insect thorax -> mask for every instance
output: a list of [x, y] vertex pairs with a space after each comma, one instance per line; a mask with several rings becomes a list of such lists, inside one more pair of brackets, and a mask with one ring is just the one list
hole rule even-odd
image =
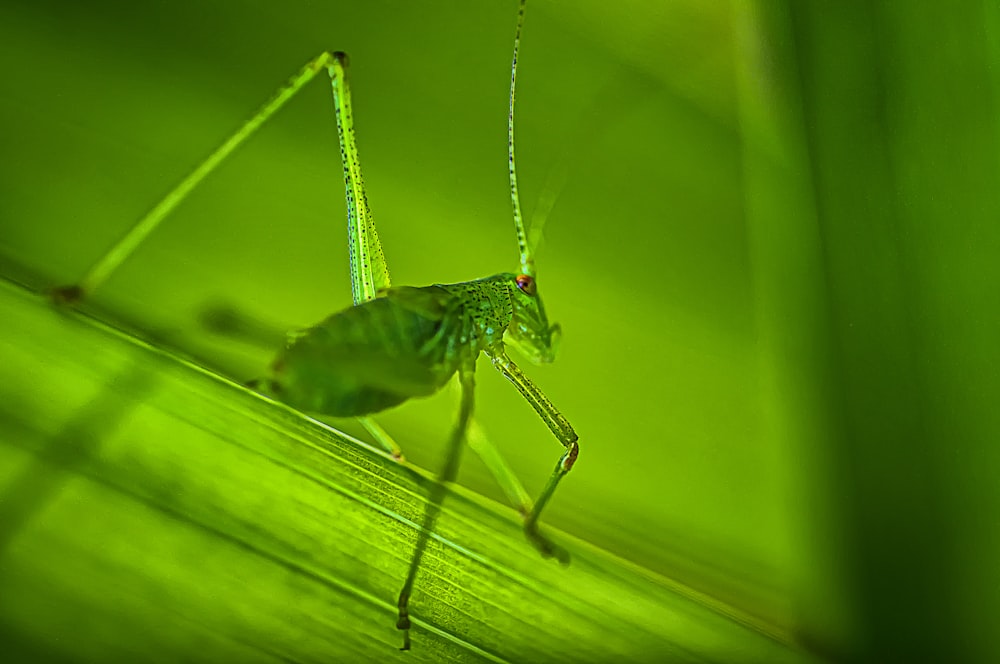
[[459, 340], [460, 345], [469, 345], [471, 352], [477, 353], [495, 344], [501, 340], [512, 319], [513, 311], [511, 292], [512, 275], [502, 274], [477, 280], [437, 286], [447, 291], [461, 304], [462, 330]]

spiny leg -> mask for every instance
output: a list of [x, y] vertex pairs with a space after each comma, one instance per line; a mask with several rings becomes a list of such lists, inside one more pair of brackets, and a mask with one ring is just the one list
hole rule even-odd
[[532, 508], [532, 500], [498, 449], [491, 441], [474, 417], [469, 423], [467, 435], [467, 441], [471, 449], [477, 454], [494, 477], [509, 500], [523, 517], [527, 517]]
[[557, 546], [538, 531], [538, 521], [540, 514], [555, 491], [560, 481], [572, 468], [578, 455], [578, 436], [564, 416], [558, 411], [552, 403], [506, 354], [502, 343], [487, 350], [493, 364], [519, 391], [539, 415], [566, 450], [560, 459], [539, 497], [525, 517], [524, 528], [527, 537], [545, 557], [554, 557], [565, 565], [569, 563], [569, 553]]
[[378, 292], [390, 287], [390, 280], [386, 263], [367, 198], [362, 176], [359, 156], [356, 143], [350, 90], [346, 70], [349, 62], [345, 53], [334, 53], [329, 68], [334, 94], [348, 209], [348, 230], [350, 265], [353, 301], [355, 305], [375, 298]]
[[333, 76], [332, 64], [336, 61], [335, 55], [324, 52], [308, 63], [267, 101], [253, 116], [180, 182], [144, 216], [103, 256], [98, 260], [76, 284], [53, 290], [53, 297], [59, 302], [74, 303], [90, 295], [107, 280], [110, 276], [190, 193], [195, 188], [229, 156], [292, 98], [324, 68], [328, 68]]
[[410, 649], [410, 622], [408, 605], [419, 566], [444, 499], [447, 483], [454, 481], [460, 463], [462, 449], [469, 421], [472, 415], [474, 403], [474, 363], [468, 363], [460, 369], [461, 398], [458, 418], [452, 432], [446, 451], [445, 463], [431, 491], [413, 554], [404, 583], [399, 595], [397, 628], [403, 631], [404, 642], [401, 650]]

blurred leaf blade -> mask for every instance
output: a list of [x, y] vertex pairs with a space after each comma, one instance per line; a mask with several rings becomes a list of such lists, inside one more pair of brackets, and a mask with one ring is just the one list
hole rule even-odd
[[817, 3], [775, 3], [789, 19], [788, 41], [797, 56], [803, 127], [822, 249], [823, 290], [830, 347], [830, 449], [825, 473], [836, 482], [839, 522], [827, 523], [827, 542], [841, 534], [837, 567], [846, 572], [847, 621], [831, 630], [825, 593], [810, 598], [812, 622], [828, 633], [824, 649], [839, 649], [841, 658], [862, 661], [996, 661], [1000, 648], [995, 627], [998, 611], [995, 510], [998, 425], [996, 339], [1000, 331], [1000, 309], [996, 305], [1000, 243], [1000, 188], [995, 3], [956, 3], [915, 12], [892, 2], [848, 2], [821, 8]]
[[[34, 656], [91, 661], [118, 658], [167, 661], [385, 659], [399, 646], [392, 605], [409, 556], [429, 479], [423, 472], [397, 464], [380, 453], [160, 350], [75, 313], [54, 310], [44, 299], [4, 283], [0, 295], [7, 319], [0, 348], [4, 369], [0, 438], [2, 507], [0, 631]], [[755, 661], [805, 661], [803, 653], [747, 625], [680, 586], [581, 542], [569, 542], [575, 561], [568, 569], [540, 560], [522, 538], [515, 513], [456, 488], [448, 498], [414, 596], [416, 660], [507, 661], [601, 661], [613, 656], [640, 659], [668, 654], [676, 661], [731, 661], [735, 653]]]

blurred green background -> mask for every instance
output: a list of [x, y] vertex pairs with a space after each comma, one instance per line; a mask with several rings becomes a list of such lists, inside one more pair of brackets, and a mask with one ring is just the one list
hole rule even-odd
[[[538, 267], [547, 310], [565, 329], [560, 359], [549, 367], [525, 367], [581, 433], [581, 457], [546, 513], [545, 521], [660, 574], [677, 579], [835, 659], [998, 659], [1000, 469], [997, 447], [1000, 217], [1000, 11], [992, 1], [911, 8], [900, 3], [677, 2], [539, 0], [529, 6], [518, 79], [517, 152], [523, 202], [530, 213], [547, 177], [567, 160], [568, 176], [549, 221]], [[370, 199], [395, 285], [461, 281], [516, 268], [506, 180], [505, 123], [515, 2], [54, 3], [5, 2], [0, 10], [0, 265], [4, 274], [37, 287], [70, 282], [306, 61], [325, 48], [349, 52], [358, 137]], [[206, 306], [222, 302], [290, 329], [310, 324], [350, 304], [339, 155], [328, 86], [314, 83], [194, 194], [93, 299], [92, 310], [241, 381], [263, 373], [269, 354], [208, 334], [197, 320]], [[540, 489], [560, 450], [520, 396], [484, 362], [479, 373], [478, 417], [533, 494]], [[414, 463], [434, 469], [454, 413], [454, 395], [447, 392], [380, 416]], [[469, 455], [459, 482], [502, 501], [481, 463]]]

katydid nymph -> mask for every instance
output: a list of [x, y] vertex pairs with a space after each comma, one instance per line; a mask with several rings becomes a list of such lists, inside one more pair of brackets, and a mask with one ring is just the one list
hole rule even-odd
[[[306, 330], [292, 334], [272, 365], [271, 375], [252, 384], [263, 394], [311, 415], [363, 417], [441, 389], [456, 373], [461, 390], [458, 416], [449, 438], [445, 463], [432, 490], [398, 602], [397, 628], [403, 631], [403, 650], [410, 647], [409, 601], [422, 557], [445, 495], [444, 486], [455, 479], [473, 413], [475, 364], [480, 352], [516, 387], [565, 449], [541, 494], [533, 503], [521, 492], [509, 492], [523, 516], [526, 537], [545, 556], [568, 562], [568, 554], [538, 532], [538, 517], [563, 477], [574, 465], [578, 452], [577, 435], [567, 420], [506, 353], [505, 342], [516, 347], [535, 363], [553, 360], [561, 328], [549, 322], [539, 294], [533, 257], [537, 227], [530, 240], [521, 214], [514, 159], [514, 108], [517, 61], [526, 0], [520, 0], [515, 31], [507, 129], [510, 192], [519, 256], [519, 270], [461, 283], [413, 287], [393, 287], [366, 197], [357, 150], [345, 53], [326, 51], [308, 63], [248, 121], [181, 182], [94, 265], [76, 285], [55, 290], [56, 300], [73, 303], [91, 295], [161, 222], [215, 168], [313, 78], [325, 69], [331, 78], [345, 182], [353, 305]], [[510, 472], [492, 447], [483, 458], [502, 484], [511, 485]]]

